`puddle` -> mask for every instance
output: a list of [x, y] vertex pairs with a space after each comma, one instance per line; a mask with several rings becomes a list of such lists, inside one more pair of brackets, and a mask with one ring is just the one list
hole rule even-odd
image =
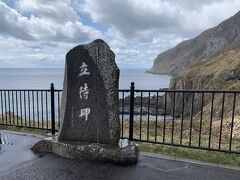
[[4, 152], [9, 151], [17, 147], [18, 146], [20, 146], [26, 142], [28, 138], [27, 136], [18, 136], [20, 135], [5, 132], [1, 132], [0, 130], [0, 153]]
[[31, 150], [32, 145], [38, 141], [40, 139], [29, 135], [17, 134], [10, 132], [0, 130], [0, 174], [10, 170], [20, 164], [38, 157], [36, 153], [35, 155]]
[[0, 153], [3, 152], [7, 151], [9, 149], [13, 147], [10, 147], [17, 144], [17, 138], [13, 136], [15, 135], [11, 134], [8, 134], [7, 132], [7, 134], [3, 132], [0, 132]]

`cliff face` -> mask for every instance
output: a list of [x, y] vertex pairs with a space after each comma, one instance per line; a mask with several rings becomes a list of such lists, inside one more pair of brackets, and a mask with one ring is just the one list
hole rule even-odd
[[153, 73], [166, 74], [175, 76], [179, 74], [182, 70], [203, 59], [209, 57], [222, 51], [227, 48], [234, 46], [240, 43], [240, 11], [230, 18], [221, 23], [217, 26], [213, 28], [207, 30], [202, 33], [198, 36], [193, 39], [182, 42], [175, 47], [164, 52], [158, 55], [154, 62], [154, 64], [152, 68], [149, 72]]
[[[227, 90], [225, 89], [234, 90], [240, 90], [240, 47], [239, 45], [220, 53], [216, 54], [216, 55], [206, 58], [201, 61], [182, 71], [177, 77], [173, 78], [170, 84], [170, 89], [208, 89]], [[194, 106], [193, 115], [196, 115], [200, 111], [201, 105], [201, 100], [202, 94], [197, 94], [196, 92], [194, 99], [196, 105]], [[185, 109], [191, 109], [192, 93], [185, 93]], [[182, 94], [176, 94], [176, 112], [181, 112], [182, 104]], [[212, 94], [206, 93], [204, 102], [206, 107], [211, 101]], [[215, 93], [215, 99], [218, 99], [219, 107], [221, 104], [222, 94]], [[228, 104], [230, 105], [225, 108], [229, 108], [229, 112], [231, 110], [232, 104]], [[172, 102], [173, 97], [169, 95], [169, 101]], [[190, 112], [186, 112], [186, 116], [190, 116]], [[239, 106], [236, 107], [240, 110], [240, 103], [238, 100]]]
[[208, 58], [206, 58], [199, 62], [182, 71], [179, 75], [171, 80], [170, 87], [172, 89], [224, 89], [224, 90], [228, 89], [232, 89], [233, 85], [240, 82], [240, 46], [235, 46], [235, 47], [224, 51]]

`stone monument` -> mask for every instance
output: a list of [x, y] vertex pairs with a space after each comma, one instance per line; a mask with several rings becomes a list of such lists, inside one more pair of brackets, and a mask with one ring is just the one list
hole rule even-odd
[[96, 160], [105, 161], [121, 164], [125, 164], [136, 163], [138, 158], [138, 150], [135, 144], [127, 140], [120, 140], [120, 133], [119, 108], [118, 90], [119, 82], [119, 70], [115, 62], [115, 56], [108, 45], [103, 40], [97, 39], [91, 43], [78, 46], [69, 51], [66, 56], [64, 81], [62, 97], [61, 112], [61, 118], [62, 120], [60, 130], [57, 138], [48, 138], [40, 141], [34, 145], [32, 149], [39, 152], [51, 152], [59, 155], [65, 157]]

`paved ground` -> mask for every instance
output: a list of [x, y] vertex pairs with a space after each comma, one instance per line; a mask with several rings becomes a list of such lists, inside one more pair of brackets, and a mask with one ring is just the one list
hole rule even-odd
[[31, 160], [32, 160], [38, 157], [37, 155], [33, 153], [30, 149], [32, 145], [33, 144], [40, 139], [32, 136], [22, 135], [21, 135], [13, 133], [7, 133], [4, 131], [0, 131], [0, 136], [1, 140], [0, 149], [0, 177], [2, 173], [15, 168], [16, 167], [20, 166], [20, 164], [24, 164]]
[[27, 136], [17, 135], [6, 133], [4, 134], [8, 136], [9, 142], [11, 139], [17, 138], [16, 142], [6, 148], [7, 145], [0, 145], [0, 179], [21, 180], [30, 180], [35, 179], [40, 180], [44, 179], [51, 180], [55, 180], [94, 179], [121, 179], [125, 180], [130, 179], [174, 179], [205, 179], [203, 180], [212, 179], [220, 180], [223, 179], [240, 179], [240, 171], [236, 170], [190, 163], [160, 158], [153, 156], [140, 155], [138, 164], [130, 166], [122, 167], [107, 163], [99, 163], [95, 162], [62, 158], [52, 154], [47, 154], [43, 155], [35, 154], [29, 149], [32, 144], [38, 140], [38, 138]]

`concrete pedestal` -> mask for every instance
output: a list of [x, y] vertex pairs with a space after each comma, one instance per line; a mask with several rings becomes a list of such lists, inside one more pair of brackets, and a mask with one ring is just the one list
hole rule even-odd
[[33, 151], [38, 152], [48, 152], [56, 154], [63, 157], [72, 158], [85, 159], [105, 162], [109, 162], [121, 165], [137, 163], [138, 159], [138, 149], [136, 145], [128, 140], [127, 139], [119, 140], [119, 144], [115, 146], [111, 145], [101, 144], [97, 143], [67, 142], [59, 142], [53, 138], [47, 138], [42, 140], [35, 144], [32, 148]]

